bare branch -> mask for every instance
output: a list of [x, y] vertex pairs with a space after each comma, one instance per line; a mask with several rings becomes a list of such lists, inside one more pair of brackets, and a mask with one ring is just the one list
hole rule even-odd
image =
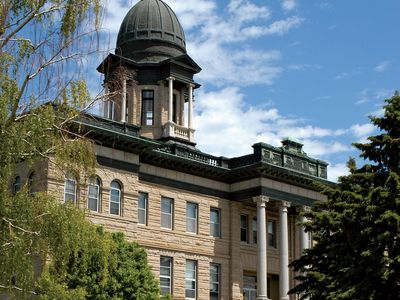
[[7, 219], [8, 218], [3, 217], [2, 220], [9, 224], [9, 226], [10, 226], [21, 231], [25, 233], [37, 235], [39, 235], [39, 232], [35, 232], [27, 230], [23, 228], [13, 224], [12, 222]]
[[[19, 291], [23, 291], [23, 289], [19, 287], [12, 285], [14, 286], [10, 286], [0, 285], [0, 289], [14, 289]], [[37, 293], [33, 291], [29, 291], [30, 294], [36, 295]]]

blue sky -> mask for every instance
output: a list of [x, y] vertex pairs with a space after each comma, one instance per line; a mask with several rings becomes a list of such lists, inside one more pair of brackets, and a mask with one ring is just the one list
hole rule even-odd
[[[202, 86], [195, 94], [195, 122], [198, 147], [202, 151], [229, 157], [252, 153], [251, 145], [257, 142], [265, 142], [279, 147], [281, 138], [288, 136], [296, 137], [304, 142], [307, 155], [329, 161], [329, 179], [334, 180], [346, 172], [345, 164], [349, 157], [358, 155], [350, 143], [362, 140], [375, 132], [368, 119], [368, 115], [381, 113], [382, 102], [400, 87], [400, 46], [399, 29], [400, 0], [371, 1], [355, 0], [165, 0], [175, 11], [185, 31], [188, 53], [204, 70], [195, 78]], [[109, 1], [106, 5], [102, 34], [103, 57], [114, 50], [116, 36], [123, 18], [127, 12], [137, 1]], [[91, 86], [98, 84], [102, 77], [91, 75]]]

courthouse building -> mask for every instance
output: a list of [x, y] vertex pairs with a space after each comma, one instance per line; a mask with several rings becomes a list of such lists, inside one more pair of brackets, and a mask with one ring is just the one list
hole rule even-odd
[[[97, 176], [89, 180], [87, 184], [80, 184], [72, 177], [67, 177], [51, 163], [43, 163], [47, 190], [64, 200], [73, 200], [78, 207], [89, 210], [89, 217], [94, 223], [104, 225], [108, 230], [123, 231], [129, 240], [136, 241], [147, 250], [149, 262], [164, 294], [171, 294], [174, 299], [217, 299], [222, 300], [235, 299], [289, 299], [287, 293], [295, 284], [293, 271], [287, 267], [310, 243], [309, 237], [297, 223], [302, 220], [299, 214], [316, 200], [325, 199], [314, 187], [315, 182], [327, 183], [327, 163], [308, 157], [299, 141], [289, 138], [283, 139], [281, 148], [262, 143], [253, 144], [253, 153], [235, 158], [218, 157], [202, 152], [196, 148], [195, 131], [193, 119], [194, 91], [200, 87], [193, 77], [202, 70], [186, 52], [184, 32], [175, 14], [167, 4], [160, 0], [141, 0], [130, 10], [121, 24], [115, 53], [109, 54], [97, 69], [104, 75], [104, 86], [110, 96], [105, 105], [103, 118], [88, 115], [72, 121], [71, 129], [79, 128], [94, 142], [99, 166], [96, 171]], [[33, 180], [32, 169], [18, 174], [20, 181]]]

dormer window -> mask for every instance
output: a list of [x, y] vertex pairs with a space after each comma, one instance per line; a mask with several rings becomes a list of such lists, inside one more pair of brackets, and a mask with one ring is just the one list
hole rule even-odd
[[154, 123], [154, 91], [152, 90], [143, 90], [142, 93], [142, 111], [141, 122], [143, 126], [152, 126]]

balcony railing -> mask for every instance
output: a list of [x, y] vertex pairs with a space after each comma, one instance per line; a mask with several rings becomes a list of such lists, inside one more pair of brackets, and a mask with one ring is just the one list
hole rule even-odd
[[195, 130], [190, 128], [184, 127], [176, 124], [172, 122], [168, 122], [164, 125], [163, 130], [163, 137], [170, 137], [182, 139], [186, 141], [193, 142], [195, 142], [194, 136]]

